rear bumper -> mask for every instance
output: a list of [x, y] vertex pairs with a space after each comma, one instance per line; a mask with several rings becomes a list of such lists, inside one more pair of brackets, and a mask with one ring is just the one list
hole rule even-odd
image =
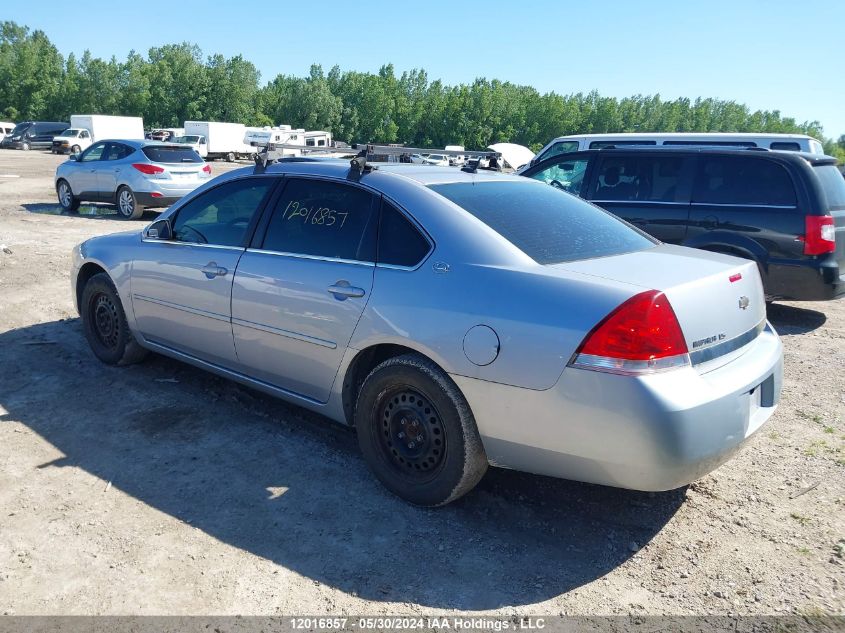
[[674, 489], [694, 481], [728, 460], [772, 415], [779, 399], [783, 373], [782, 344], [769, 324], [760, 336], [729, 363], [700, 375], [700, 368], [685, 368], [636, 378], [567, 367], [556, 386], [546, 391], [533, 391], [453, 375], [473, 410], [488, 458], [492, 464], [546, 475], [630, 489], [654, 491]]
[[143, 192], [135, 192], [135, 196], [138, 204], [144, 207], [149, 207], [153, 208], [158, 207], [166, 207], [170, 206], [181, 199], [182, 195], [175, 196], [171, 195], [167, 195], [155, 196], [151, 193]]
[[174, 182], [162, 181], [158, 182], [149, 180], [144, 184], [155, 188], [149, 191], [135, 191], [136, 198], [139, 204], [146, 207], [166, 207], [172, 205], [186, 195], [192, 192], [206, 181], [191, 181], [181, 182], [174, 186]]
[[818, 301], [835, 299], [845, 295], [845, 278], [839, 265], [834, 259], [820, 259], [800, 262], [770, 262], [768, 267], [765, 291], [768, 297], [779, 299], [801, 301]]

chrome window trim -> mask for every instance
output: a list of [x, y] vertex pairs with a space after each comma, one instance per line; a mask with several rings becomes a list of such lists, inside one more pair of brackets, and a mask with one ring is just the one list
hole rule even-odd
[[763, 204], [737, 203], [719, 203], [697, 202], [691, 202], [690, 206], [703, 206], [726, 207], [758, 208], [788, 209], [793, 210], [798, 209], [797, 205], [785, 205]]
[[589, 202], [598, 203], [618, 204], [621, 203], [625, 204], [660, 205], [688, 206], [691, 203], [687, 202], [663, 201], [639, 200], [616, 200], [594, 199], [590, 199]]
[[365, 267], [374, 267], [377, 265], [373, 262], [368, 262], [364, 261], [313, 255], [287, 252], [275, 251], [263, 249], [251, 248], [247, 248], [246, 252], [286, 257], [290, 257], [300, 259], [304, 259], [346, 264], [357, 265]]
[[142, 237], [142, 242], [156, 244], [167, 244], [181, 246], [189, 246], [207, 248], [213, 248], [234, 251], [242, 251], [246, 249], [241, 246], [233, 246], [213, 244], [209, 243], [203, 244], [204, 243], [185, 242], [174, 240], [165, 240]]

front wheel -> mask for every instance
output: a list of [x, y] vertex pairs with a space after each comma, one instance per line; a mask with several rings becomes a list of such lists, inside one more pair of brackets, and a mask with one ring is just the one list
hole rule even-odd
[[230, 152], [226, 154], [226, 161], [229, 162], [234, 162], [236, 159], [236, 155], [232, 152]]
[[23, 144], [22, 142], [21, 149], [25, 151], [31, 150], [30, 149], [30, 145], [28, 142], [24, 142]]
[[445, 505], [470, 491], [480, 480], [486, 471], [488, 463], [472, 413], [460, 390], [446, 373], [430, 360], [414, 353], [388, 359], [376, 367], [366, 378], [360, 390], [356, 406], [355, 421], [360, 447], [367, 463], [380, 482], [393, 493], [414, 504], [428, 507]]
[[117, 208], [120, 214], [123, 218], [132, 220], [141, 218], [145, 209], [137, 203], [136, 196], [128, 186], [121, 186], [118, 190], [116, 195], [117, 199]]
[[80, 311], [86, 338], [96, 357], [104, 363], [112, 365], [124, 365], [138, 362], [146, 356], [147, 351], [138, 344], [129, 329], [119, 296], [109, 276], [105, 273], [100, 273], [90, 277], [83, 290]]
[[78, 145], [74, 145], [73, 147], [72, 145], [71, 152], [73, 154], [79, 154], [81, 150], [80, 146]]
[[80, 204], [80, 200], [74, 196], [71, 188], [68, 182], [64, 180], [60, 180], [57, 185], [57, 194], [60, 205], [64, 211], [71, 212], [78, 210]]

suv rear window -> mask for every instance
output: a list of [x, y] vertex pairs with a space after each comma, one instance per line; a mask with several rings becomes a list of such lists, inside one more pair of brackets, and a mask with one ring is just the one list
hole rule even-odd
[[838, 210], [845, 209], [845, 179], [836, 166], [827, 164], [814, 167], [814, 171], [817, 175], [827, 198], [828, 210]]
[[796, 194], [791, 178], [784, 167], [772, 161], [753, 157], [717, 156], [702, 156], [699, 161], [692, 197], [692, 203], [735, 205], [796, 206]]
[[431, 185], [431, 189], [464, 209], [493, 229], [539, 264], [551, 264], [614, 255], [648, 249], [657, 243], [608, 213], [558, 189], [533, 182], [500, 181], [502, 182], [458, 183]]
[[202, 158], [193, 148], [189, 147], [157, 146], [147, 146], [141, 149], [149, 160], [158, 163], [198, 163], [202, 162]]

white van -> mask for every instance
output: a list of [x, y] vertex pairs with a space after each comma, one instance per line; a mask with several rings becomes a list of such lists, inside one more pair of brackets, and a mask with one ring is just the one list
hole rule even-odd
[[556, 138], [546, 145], [531, 161], [531, 165], [556, 155], [590, 149], [599, 149], [610, 146], [633, 145], [650, 145], [689, 146], [693, 145], [737, 147], [759, 147], [775, 150], [802, 151], [817, 154], [824, 154], [822, 144], [816, 139], [807, 135], [787, 134], [728, 133], [607, 133], [603, 134], [569, 135]]
[[6, 122], [0, 121], [0, 141], [2, 141], [5, 136], [10, 135], [16, 124], [10, 122]]

